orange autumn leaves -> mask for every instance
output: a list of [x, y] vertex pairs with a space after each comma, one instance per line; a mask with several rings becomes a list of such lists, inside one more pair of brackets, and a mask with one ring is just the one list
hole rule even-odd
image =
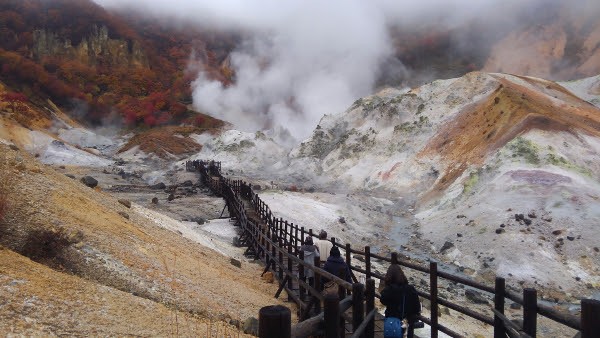
[[[90, 0], [55, 0], [51, 1], [33, 0], [0, 2], [0, 80], [15, 92], [21, 93], [31, 102], [43, 105], [47, 98], [67, 110], [84, 102], [87, 114], [78, 116], [91, 124], [99, 124], [116, 114], [129, 127], [150, 127], [185, 123], [203, 127], [207, 119], [197, 113], [188, 110], [187, 106], [191, 101], [190, 83], [197, 76], [187, 68], [190, 56], [198, 43], [209, 57], [200, 61], [207, 74], [228, 84], [234, 75], [233, 70], [222, 64], [236, 40], [230, 37], [226, 39], [188, 30], [173, 32], [157, 22], [106, 11]], [[100, 27], [105, 27], [108, 35], [105, 41], [120, 44], [125, 52], [120, 53], [92, 50], [92, 36], [98, 33]], [[40, 40], [40, 29], [55, 37], [61, 47], [57, 49]], [[70, 45], [66, 52], [61, 45]]]

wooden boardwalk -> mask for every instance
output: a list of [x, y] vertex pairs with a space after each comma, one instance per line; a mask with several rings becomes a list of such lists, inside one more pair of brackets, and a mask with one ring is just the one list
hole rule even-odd
[[[261, 227], [267, 227], [267, 223], [262, 220], [254, 209], [249, 199], [243, 198], [240, 200], [243, 202], [245, 211], [249, 221], [251, 221]], [[300, 293], [300, 284], [295, 280], [291, 280], [287, 287], [285, 289], [288, 294], [288, 301], [293, 301], [294, 298], [305, 299], [305, 291], [303, 296]], [[344, 337], [351, 337], [353, 333], [352, 320], [352, 308], [351, 308], [343, 314], [344, 318]], [[384, 316], [377, 312], [375, 319], [374, 337], [383, 337], [383, 324]], [[292, 271], [292, 273], [298, 276], [298, 264], [287, 265], [289, 262], [284, 262], [285, 268]], [[273, 269], [267, 269], [275, 275], [277, 271]], [[319, 314], [313, 311], [311, 315], [315, 315]], [[299, 309], [298, 317], [300, 318], [301, 314]]]
[[[250, 184], [239, 180], [230, 180], [222, 176], [220, 162], [193, 161], [186, 163], [187, 170], [199, 172], [202, 180], [214, 193], [224, 198], [230, 215], [241, 228], [240, 244], [247, 247], [246, 254], [265, 263], [265, 272], [270, 271], [280, 286], [275, 297], [280, 297], [285, 290], [289, 301], [293, 301], [297, 306], [300, 322], [295, 325], [273, 322], [262, 324], [268, 331], [281, 329], [286, 332], [285, 325], [291, 326], [291, 337], [323, 336], [328, 337], [383, 337], [383, 316], [376, 311], [374, 303], [379, 296], [375, 289], [375, 280], [385, 277], [371, 270], [371, 259], [398, 265], [430, 275], [425, 291], [421, 285], [417, 290], [420, 297], [429, 301], [430, 305], [429, 317], [419, 316], [420, 320], [429, 325], [432, 338], [438, 337], [438, 331], [453, 337], [464, 337], [454, 330], [438, 322], [439, 306], [445, 306], [475, 320], [493, 327], [495, 337], [535, 337], [537, 333], [537, 317], [541, 315], [555, 322], [580, 332], [582, 338], [600, 337], [600, 300], [586, 299], [581, 301], [581, 316], [561, 312], [549, 305], [538, 302], [536, 290], [529, 288], [523, 290], [522, 295], [506, 288], [504, 278], [497, 277], [493, 286], [483, 284], [467, 278], [438, 270], [436, 262], [430, 262], [428, 266], [398, 259], [398, 254], [393, 252], [389, 258], [372, 253], [369, 246], [357, 249], [348, 244], [342, 244], [331, 238], [332, 244], [340, 248], [351, 271], [353, 284], [320, 268], [318, 259], [314, 265], [305, 263], [300, 246], [308, 236], [316, 237], [313, 231], [273, 216], [269, 208], [252, 189]], [[456, 304], [438, 296], [438, 282], [440, 278], [464, 285], [490, 295], [490, 300], [493, 305], [488, 313], [480, 313], [467, 306]], [[505, 298], [523, 306], [522, 325], [518, 325], [505, 315]], [[323, 295], [320, 287], [322, 278], [334, 281], [338, 286], [338, 295]], [[315, 276], [314, 286], [307, 283], [304, 272], [311, 269]], [[357, 275], [364, 277], [365, 284], [358, 283]], [[355, 265], [357, 255], [362, 263]], [[289, 332], [280, 336], [290, 337]]]

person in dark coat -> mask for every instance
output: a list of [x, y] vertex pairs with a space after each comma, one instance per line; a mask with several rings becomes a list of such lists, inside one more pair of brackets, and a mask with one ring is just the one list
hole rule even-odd
[[[330, 255], [325, 263], [323, 267], [324, 270], [345, 280], [351, 283], [351, 275], [350, 270], [348, 266], [343, 258], [341, 258], [341, 254], [339, 249], [337, 246], [333, 246], [330, 251]], [[325, 277], [324, 282], [328, 281]], [[344, 274], [342, 277], [342, 273]]]
[[[304, 262], [310, 265], [314, 265], [315, 259], [320, 257], [318, 249], [313, 243], [312, 237], [308, 236], [310, 237], [306, 238], [304, 244], [299, 249], [303, 251], [304, 258]], [[314, 270], [306, 268], [305, 271], [305, 275], [308, 280], [310, 285], [313, 286], [314, 280]]]
[[402, 270], [398, 264], [391, 264], [386, 273], [384, 280], [385, 286], [381, 293], [381, 303], [386, 306], [385, 317], [394, 317], [402, 320], [406, 319], [409, 325], [407, 337], [412, 337], [414, 328], [413, 324], [418, 321], [418, 316], [421, 310], [421, 306], [416, 289], [408, 283], [408, 281]]

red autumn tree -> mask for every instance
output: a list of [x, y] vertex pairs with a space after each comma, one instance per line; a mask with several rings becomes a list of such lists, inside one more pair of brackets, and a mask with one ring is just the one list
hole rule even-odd
[[27, 98], [24, 94], [20, 93], [12, 92], [8, 92], [3, 94], [2, 95], [2, 101], [7, 102], [9, 105], [13, 113], [14, 112], [20, 111], [24, 108], [23, 104], [28, 102]]

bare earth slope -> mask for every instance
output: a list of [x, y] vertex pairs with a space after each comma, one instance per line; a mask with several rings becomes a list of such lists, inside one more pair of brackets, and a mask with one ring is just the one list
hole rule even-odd
[[600, 137], [600, 115], [596, 107], [582, 100], [555, 83], [539, 79], [524, 77], [513, 77], [509, 79], [502, 76], [492, 75], [497, 81], [495, 90], [480, 100], [466, 106], [450, 122], [443, 125], [418, 156], [441, 156], [448, 164], [449, 169], [436, 182], [435, 189], [443, 191], [471, 164], [482, 165], [488, 155], [502, 147], [517, 136], [534, 129], [556, 132], [564, 131], [576, 134], [582, 132], [594, 137]]
[[[0, 178], [9, 203], [8, 210], [0, 229], [0, 242], [5, 248], [0, 253], [1, 266], [0, 287], [0, 315], [3, 319], [0, 331], [21, 334], [40, 332], [56, 334], [167, 335], [177, 328], [172, 317], [178, 311], [185, 312], [183, 325], [193, 328], [209, 318], [228, 319], [244, 319], [257, 314], [260, 307], [278, 303], [273, 297], [275, 291], [272, 285], [265, 286], [258, 278], [260, 266], [243, 261], [241, 268], [231, 265], [228, 258], [187, 239], [177, 232], [167, 230], [154, 220], [137, 211], [139, 206], [128, 209], [108, 194], [87, 187], [80, 182], [69, 178], [42, 164], [22, 151], [0, 144]], [[35, 263], [20, 255], [26, 255], [43, 264]]]
[[0, 249], [0, 274], [2, 310], [0, 314], [0, 330], [4, 335], [9, 334], [32, 336], [84, 335], [117, 336], [128, 335], [151, 336], [174, 336], [178, 330], [183, 335], [190, 336], [202, 334], [202, 330], [206, 330], [207, 320], [171, 309], [161, 304], [82, 279], [76, 276], [56, 271], [5, 248]]

